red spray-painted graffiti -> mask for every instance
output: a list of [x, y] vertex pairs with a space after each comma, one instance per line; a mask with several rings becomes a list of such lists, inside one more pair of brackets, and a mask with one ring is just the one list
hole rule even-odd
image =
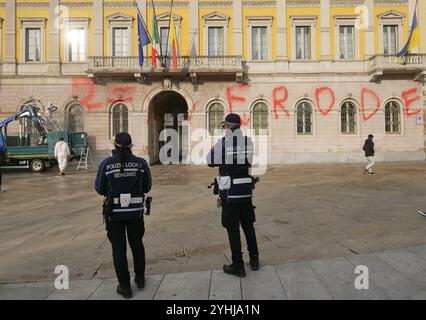
[[250, 123], [251, 119], [250, 117], [247, 117], [246, 113], [243, 113], [243, 115], [241, 119], [241, 124], [242, 126], [246, 126]]
[[[72, 95], [78, 98], [84, 107], [89, 111], [96, 109], [101, 108], [102, 103], [95, 100], [96, 87], [91, 78], [80, 77], [72, 79]], [[362, 88], [360, 94], [360, 112], [363, 120], [368, 121], [378, 113], [381, 103], [379, 96], [374, 90], [367, 88]], [[327, 116], [336, 105], [336, 98], [334, 90], [327, 86], [320, 86], [313, 91], [316, 107], [322, 116]], [[289, 97], [289, 91], [287, 87], [283, 85], [279, 85], [272, 89], [272, 109], [275, 119], [279, 121], [279, 111], [283, 112], [286, 117], [290, 117], [289, 111], [285, 105]], [[235, 84], [225, 88], [225, 92], [228, 104], [228, 112], [232, 112], [234, 106], [238, 103], [242, 104], [246, 103], [246, 99], [250, 84]], [[110, 93], [106, 99], [106, 104], [111, 104], [120, 101], [132, 103], [136, 92], [136, 86], [116, 86], [111, 89]], [[406, 116], [412, 116], [416, 115], [422, 111], [421, 109], [411, 109], [415, 103], [421, 99], [417, 88], [412, 88], [401, 92], [401, 98], [403, 102], [404, 112]], [[193, 102], [192, 110], [188, 111], [188, 120], [192, 122], [192, 113], [203, 103], [199, 99]], [[247, 126], [252, 119], [243, 112], [242, 121], [242, 125]], [[365, 106], [374, 107], [373, 111], [367, 115]], [[146, 92], [145, 88], [140, 89]]]
[[94, 97], [96, 88], [91, 78], [86, 78], [80, 77], [82, 78], [72, 78], [72, 93], [73, 97], [78, 97], [82, 105], [89, 111], [102, 107], [100, 102], [93, 102]]
[[[367, 88], [362, 88], [360, 94], [360, 112], [363, 120], [367, 121], [377, 114], [380, 108], [381, 104], [380, 98], [374, 90]], [[322, 116], [327, 116], [336, 105], [336, 96], [334, 90], [331, 88], [326, 86], [322, 86], [314, 89], [314, 94], [316, 107]], [[286, 86], [281, 85], [274, 88], [272, 92], [272, 109], [275, 119], [279, 121], [279, 110], [285, 113], [286, 118], [290, 116], [289, 112], [285, 105], [289, 97], [289, 92]], [[420, 100], [417, 87], [401, 92], [401, 98], [404, 102], [403, 106], [405, 111], [405, 116], [412, 116], [417, 114], [423, 110], [419, 109], [415, 109], [410, 112], [410, 108], [416, 101]], [[243, 96], [237, 95], [233, 93], [233, 89], [246, 89], [250, 87], [250, 85], [233, 85], [235, 86], [226, 87], [226, 96], [228, 100], [228, 112], [232, 112], [235, 103], [245, 103], [247, 99]], [[246, 118], [242, 121], [242, 125], [247, 125], [251, 118]], [[374, 108], [372, 112], [368, 114], [366, 112], [367, 106]]]
[[[375, 115], [378, 111], [380, 107], [380, 100], [376, 93], [372, 90], [366, 88], [362, 88], [361, 93], [361, 113], [364, 121], [367, 121]], [[375, 99], [376, 103], [376, 105], [375, 109], [371, 114], [367, 115], [365, 115], [365, 107], [366, 97], [365, 99], [366, 94], [368, 94]]]
[[136, 88], [132, 86], [119, 86], [112, 89], [111, 96], [107, 97], [107, 102], [110, 104], [121, 101], [122, 102], [133, 102], [133, 98], [135, 94]]
[[[280, 86], [273, 89], [273, 111], [276, 119], [278, 120], [279, 118], [277, 109], [278, 107], [284, 111], [287, 117], [289, 117], [290, 116], [288, 111], [285, 107], [284, 104], [285, 102], [288, 98], [288, 92], [287, 88], [283, 86]], [[280, 98], [278, 98], [278, 93], [279, 93], [282, 92], [283, 96]]]
[[410, 106], [416, 101], [420, 100], [420, 96], [418, 94], [415, 98], [411, 98], [410, 100], [409, 96], [413, 94], [417, 94], [417, 88], [412, 88], [414, 89], [407, 90], [403, 92], [402, 92], [401, 96], [404, 102], [405, 112], [406, 115], [409, 116], [415, 115], [422, 111], [420, 110], [422, 109], [416, 109], [415, 111], [411, 112], [409, 112]]
[[[316, 89], [315, 94], [316, 102], [318, 109], [322, 115], [326, 116], [331, 110], [333, 108], [335, 101], [335, 97], [334, 93], [332, 89], [328, 87], [321, 87]], [[324, 92], [328, 92], [330, 96], [330, 98], [329, 105], [325, 111], [322, 108], [320, 102], [320, 95]]]
[[[72, 96], [78, 99], [88, 112], [102, 107], [102, 102], [94, 102], [96, 91], [96, 86], [91, 78], [78, 77], [72, 79]], [[106, 104], [110, 105], [116, 102], [125, 102], [129, 103], [133, 102], [134, 96], [136, 92], [136, 88], [133, 86], [116, 86], [111, 89], [110, 93], [106, 99]]]
[[237, 88], [244, 89], [248, 89], [250, 85], [246, 84], [237, 84], [232, 87], [228, 87], [227, 86], [226, 91], [228, 102], [229, 108], [229, 112], [232, 112], [233, 107], [233, 103], [236, 102], [244, 103], [246, 100], [245, 98], [240, 96], [236, 96], [232, 94], [232, 89], [236, 87]]
[[193, 112], [197, 110], [199, 105], [203, 102], [201, 100], [197, 100], [195, 101], [194, 101], [192, 106], [192, 110], [188, 111], [188, 119], [189, 123], [192, 123], [192, 116]]

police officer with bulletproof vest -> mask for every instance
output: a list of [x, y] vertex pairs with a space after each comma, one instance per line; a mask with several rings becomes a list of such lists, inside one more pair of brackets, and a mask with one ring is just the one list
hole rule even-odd
[[146, 213], [145, 196], [151, 189], [151, 175], [149, 167], [145, 160], [132, 154], [132, 139], [128, 133], [117, 133], [114, 143], [116, 149], [112, 151], [112, 156], [107, 158], [100, 164], [96, 180], [96, 191], [105, 197], [104, 210], [104, 218], [106, 222], [107, 235], [111, 243], [112, 247], [114, 265], [119, 284], [116, 292], [126, 298], [132, 297], [132, 292], [126, 252], [126, 233], [132, 251], [134, 263], [135, 281], [139, 290], [145, 287], [145, 252], [142, 240], [145, 231], [144, 222], [144, 213]]
[[241, 128], [241, 120], [239, 115], [234, 113], [229, 113], [226, 117], [222, 124], [225, 130], [225, 136], [218, 141], [207, 156], [207, 162], [210, 167], [219, 167], [219, 175], [216, 179], [217, 187], [219, 190], [219, 199], [222, 209], [222, 225], [227, 229], [232, 255], [232, 264], [223, 266], [223, 272], [241, 277], [245, 277], [246, 275], [241, 248], [240, 229], [240, 223], [247, 241], [251, 270], [259, 270], [259, 261], [258, 250], [255, 231], [253, 223], [255, 222], [255, 208], [252, 203], [253, 189], [253, 180], [250, 170], [252, 162], [254, 149], [253, 144], [250, 138], [243, 135]]

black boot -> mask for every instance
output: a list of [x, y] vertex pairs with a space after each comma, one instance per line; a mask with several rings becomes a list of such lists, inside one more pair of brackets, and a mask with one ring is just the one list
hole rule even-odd
[[132, 292], [131, 288], [124, 288], [120, 283], [117, 287], [117, 293], [121, 295], [125, 298], [128, 299], [132, 297]]
[[224, 265], [223, 267], [223, 271], [228, 274], [234, 275], [242, 278], [247, 276], [245, 270], [244, 265], [237, 265], [233, 263], [234, 264], [228, 265]]
[[250, 258], [250, 265], [252, 270], [255, 271], [259, 270], [259, 256], [257, 255], [251, 255]]
[[146, 277], [142, 276], [135, 275], [134, 280], [137, 285], [138, 290], [139, 289], [143, 289], [145, 286], [145, 278]]

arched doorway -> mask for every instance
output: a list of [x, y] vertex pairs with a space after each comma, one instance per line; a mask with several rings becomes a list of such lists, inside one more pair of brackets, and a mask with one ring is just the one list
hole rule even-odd
[[[188, 131], [188, 105], [184, 97], [175, 91], [167, 90], [155, 95], [150, 102], [148, 111], [149, 151], [150, 163], [154, 164], [158, 163], [169, 164], [185, 163], [187, 153]], [[162, 161], [166, 158], [173, 158], [175, 161]], [[174, 133], [176, 136], [171, 137]], [[178, 159], [175, 158], [177, 154]]]

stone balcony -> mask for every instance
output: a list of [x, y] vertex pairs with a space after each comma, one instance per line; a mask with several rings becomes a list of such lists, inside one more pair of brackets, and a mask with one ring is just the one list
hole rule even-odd
[[172, 68], [172, 62], [170, 57], [161, 61], [157, 61], [157, 67], [152, 66], [150, 57], [145, 57], [143, 65], [139, 65], [138, 57], [89, 57], [88, 61], [75, 63], [40, 63], [0, 64], [0, 76], [34, 76], [38, 75], [63, 76], [87, 75], [97, 79], [104, 78], [105, 81], [110, 78], [123, 77], [135, 79], [141, 82], [167, 79], [179, 79], [196, 82], [200, 78], [205, 80], [214, 79], [237, 81], [247, 81], [247, 76], [268, 81], [274, 78], [278, 81], [304, 82], [309, 81], [340, 81], [344, 76], [347, 80], [366, 81], [379, 81], [386, 78], [395, 79], [401, 78], [421, 81], [426, 78], [426, 54], [412, 54], [404, 57], [398, 57], [394, 55], [376, 55], [364, 60], [307, 60], [244, 61], [241, 56], [217, 56], [213, 57], [205, 56], [184, 56], [178, 57], [176, 70]]
[[371, 75], [371, 81], [376, 81], [386, 76], [392, 76], [407, 75], [411, 76], [415, 80], [420, 80], [425, 77], [426, 73], [426, 54], [411, 54], [401, 57], [394, 55], [377, 55], [369, 60], [369, 67]]
[[305, 81], [310, 78], [313, 82], [322, 79], [330, 79], [330, 77], [343, 75], [344, 76], [357, 77], [358, 80], [364, 81], [379, 81], [384, 78], [401, 77], [410, 78], [416, 81], [421, 81], [426, 75], [426, 54], [414, 54], [403, 57], [398, 57], [395, 55], [376, 55], [368, 59], [362, 60], [289, 60], [265, 62], [257, 61], [250, 61], [246, 62], [246, 71], [250, 77], [257, 76], [263, 76], [268, 78], [272, 75], [280, 75], [286, 81]]
[[176, 76], [180, 77], [184, 77], [188, 76], [192, 79], [205, 76], [214, 77], [230, 77], [236, 79], [243, 76], [244, 64], [241, 56], [216, 56], [212, 57], [206, 56], [197, 56], [193, 57], [187, 56], [181, 56], [177, 58], [177, 66], [173, 69], [172, 58], [168, 57], [161, 60], [157, 58], [157, 66], [152, 65], [151, 57], [145, 57], [142, 66], [139, 65], [138, 57], [89, 57], [88, 64], [87, 74], [92, 77], [113, 76], [127, 76], [132, 75], [138, 78], [154, 78], [167, 76], [172, 77]]

